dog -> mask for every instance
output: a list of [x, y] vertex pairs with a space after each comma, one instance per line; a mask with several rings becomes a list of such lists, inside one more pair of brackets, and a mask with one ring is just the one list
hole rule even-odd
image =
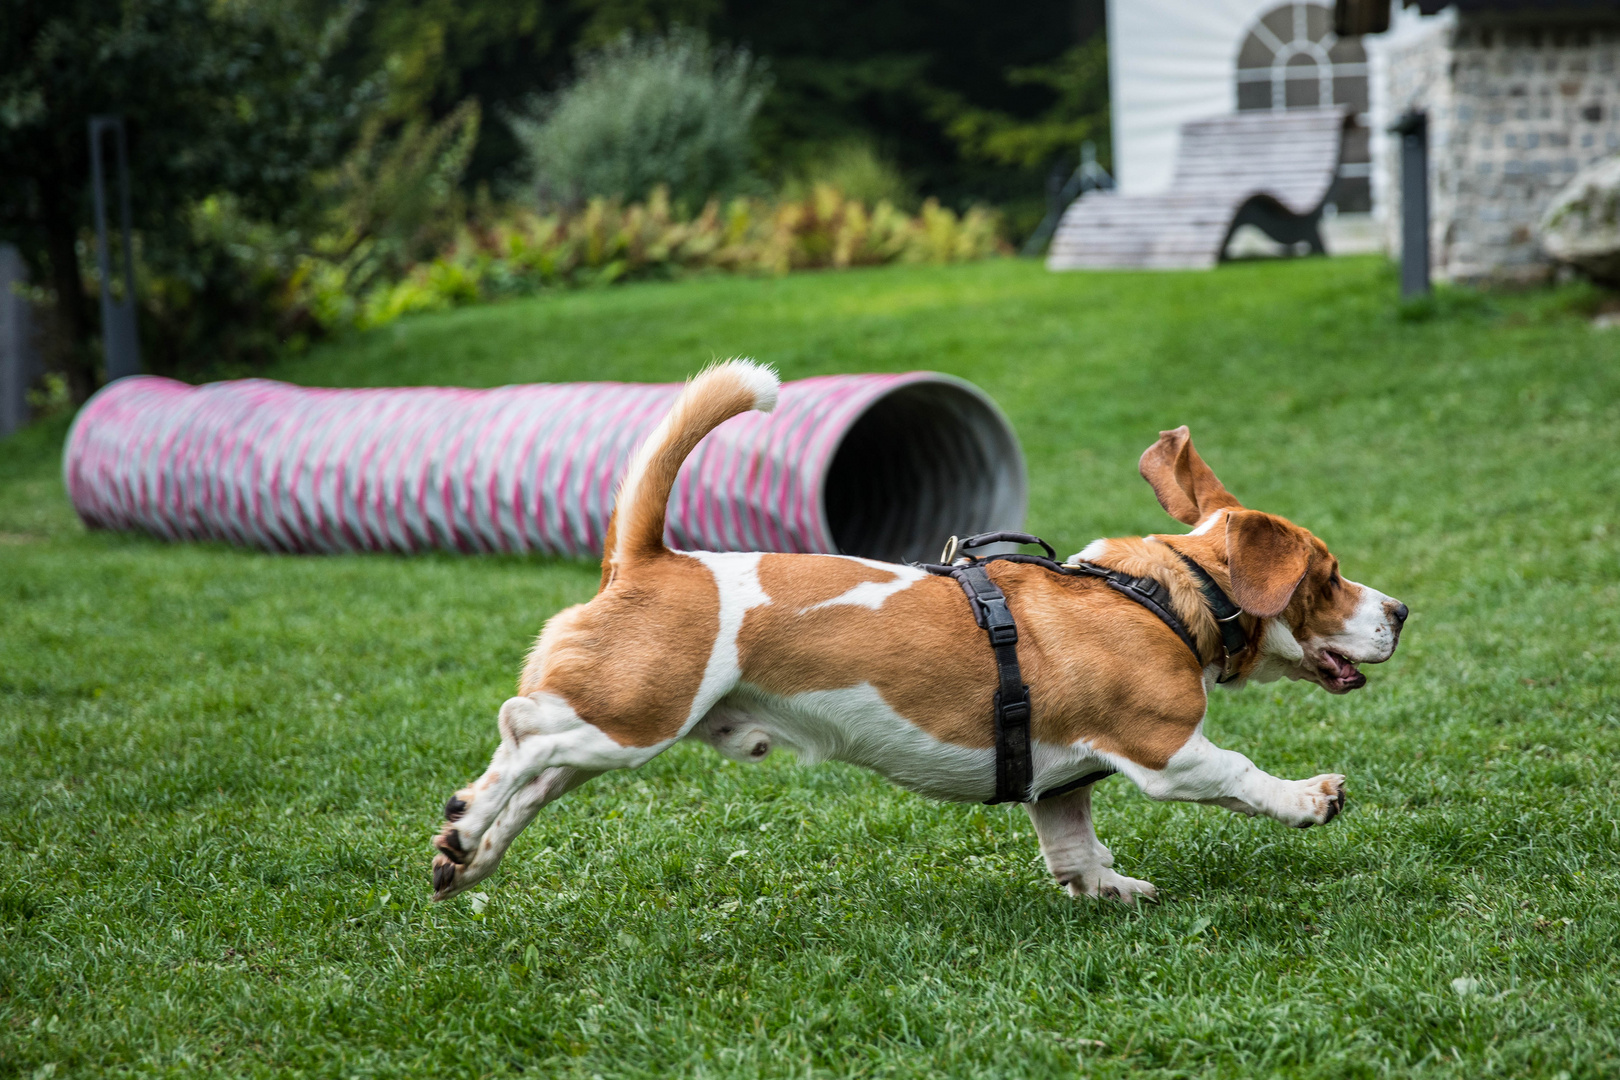
[[[666, 504], [678, 470], [704, 435], [735, 414], [774, 408], [779, 382], [771, 370], [743, 359], [714, 365], [691, 381], [629, 464], [607, 533], [600, 590], [590, 602], [564, 610], [548, 621], [523, 667], [518, 692], [499, 711], [500, 744], [486, 773], [447, 801], [432, 871], [435, 900], [446, 900], [489, 876], [515, 837], [547, 803], [604, 771], [639, 767], [683, 738], [700, 739], [735, 761], [757, 761], [783, 746], [807, 763], [830, 759], [862, 765], [913, 791], [939, 800], [984, 801], [995, 792], [995, 661], [957, 581], [913, 567], [848, 556], [672, 551], [664, 545]], [[1198, 648], [1197, 657], [1166, 623], [1094, 577], [1063, 575], [1027, 562], [989, 564], [1018, 621], [1017, 656], [1031, 695], [1034, 790], [1045, 791], [1099, 770], [1117, 770], [1153, 799], [1201, 802], [1302, 827], [1329, 823], [1344, 807], [1344, 776], [1332, 773], [1296, 781], [1270, 776], [1243, 755], [1216, 747], [1202, 730], [1208, 694], [1218, 678], [1231, 686], [1286, 678], [1310, 681], [1337, 695], [1365, 685], [1359, 665], [1386, 662], [1394, 652], [1409, 609], [1393, 597], [1346, 579], [1323, 541], [1282, 517], [1244, 508], [1201, 459], [1185, 427], [1162, 433], [1138, 464], [1166, 512], [1193, 529], [1186, 533], [1096, 540], [1075, 558], [1161, 582]], [[1158, 898], [1150, 882], [1120, 875], [1093, 829], [1090, 785], [1026, 805], [1050, 874], [1071, 894], [1134, 903]], [[1202, 567], [1239, 607], [1245, 646], [1231, 657], [1186, 559]]]

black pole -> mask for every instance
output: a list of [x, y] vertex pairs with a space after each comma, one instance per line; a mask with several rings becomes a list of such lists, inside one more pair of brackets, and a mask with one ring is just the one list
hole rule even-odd
[[[124, 122], [121, 117], [103, 116], [90, 118], [89, 126], [98, 262], [100, 277], [102, 329], [107, 382], [141, 372], [137, 329], [131, 232], [130, 187]], [[107, 231], [107, 206], [103, 152], [104, 136], [108, 132], [114, 136], [119, 186], [124, 294], [121, 302], [112, 295], [112, 270]]]
[[1401, 264], [1401, 299], [1406, 300], [1426, 296], [1430, 291], [1430, 229], [1428, 199], [1427, 116], [1423, 111], [1413, 111], [1404, 115], [1391, 130], [1401, 136], [1402, 257]]
[[34, 347], [30, 302], [16, 291], [16, 286], [27, 283], [27, 268], [16, 246], [0, 242], [0, 439], [26, 424], [29, 418], [27, 389], [37, 370], [37, 354]]

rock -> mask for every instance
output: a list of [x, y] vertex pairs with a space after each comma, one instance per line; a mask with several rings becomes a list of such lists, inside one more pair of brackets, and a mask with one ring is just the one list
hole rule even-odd
[[1595, 279], [1610, 285], [1620, 285], [1620, 154], [1603, 160], [1581, 171], [1554, 197], [1541, 221], [1543, 247], [1553, 258], [1572, 265]]

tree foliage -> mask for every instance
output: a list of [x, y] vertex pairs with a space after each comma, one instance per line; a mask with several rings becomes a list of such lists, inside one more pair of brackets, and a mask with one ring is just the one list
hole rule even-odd
[[1071, 48], [1053, 62], [1009, 69], [1008, 79], [1012, 84], [1048, 87], [1055, 94], [1052, 104], [1037, 116], [1025, 118], [994, 109], [976, 107], [957, 95], [940, 93], [934, 112], [965, 157], [1017, 168], [1038, 168], [1089, 140], [1106, 148], [1109, 141], [1107, 43], [1099, 35]]
[[88, 120], [102, 113], [126, 117], [133, 202], [145, 265], [194, 278], [199, 267], [190, 225], [199, 199], [226, 191], [253, 217], [271, 221], [288, 219], [307, 198], [311, 173], [333, 161], [368, 98], [369, 83], [337, 81], [325, 63], [343, 33], [350, 8], [336, 7], [314, 23], [283, 3], [220, 3], [213, 0], [4, 0], [5, 23], [0, 29], [0, 200], [0, 235], [19, 244], [33, 268], [50, 282], [68, 354], [60, 358], [80, 399], [93, 385], [90, 342], [95, 326], [77, 250], [90, 216]]
[[[1015, 225], [1040, 217], [1044, 174], [1087, 137], [1106, 145], [1107, 107], [1101, 0], [1032, 0], [1015, 6], [974, 0], [580, 0], [561, 5], [538, 0], [0, 0], [0, 241], [16, 242], [52, 298], [62, 366], [78, 399], [95, 387], [95, 281], [81, 262], [90, 223], [88, 119], [114, 113], [127, 118], [143, 308], [143, 351], [157, 369], [253, 361], [300, 331], [286, 322], [288, 290], [311, 252], [361, 290], [444, 245], [465, 210], [540, 162], [558, 191], [617, 190], [634, 199], [663, 179], [692, 207], [749, 172], [802, 195], [821, 179], [855, 183], [866, 200], [935, 198], [958, 211], [982, 201], [1001, 206]], [[639, 100], [662, 105], [621, 126], [565, 124], [564, 89], [584, 90], [604, 74], [600, 57], [673, 31], [678, 41], [708, 40], [739, 51], [711, 58], [732, 119], [721, 124], [672, 78], [644, 83]], [[552, 102], [541, 154], [527, 156], [514, 117], [538, 97]], [[772, 72], [769, 93], [731, 67], [743, 50]], [[597, 94], [594, 116], [608, 115], [612, 91]], [[737, 117], [754, 116], [745, 147]], [[683, 160], [675, 147], [704, 146]]]
[[[1106, 63], [1101, 0], [1031, 0], [1016, 6], [979, 0], [819, 0], [814, 5], [775, 0], [578, 0], [565, 6], [530, 0], [375, 0], [361, 13], [349, 55], [356, 71], [372, 66], [390, 72], [390, 100], [401, 115], [418, 108], [441, 116], [474, 95], [492, 117], [520, 113], [535, 94], [553, 94], [573, 78], [575, 58], [612, 42], [628, 30], [642, 36], [684, 26], [705, 31], [713, 41], [745, 47], [768, 65], [774, 81], [754, 128], [756, 168], [774, 178], [805, 170], [807, 161], [856, 143], [875, 146], [919, 192], [962, 207], [976, 200], [1001, 202], [1039, 191], [1051, 158], [1075, 155], [1080, 138], [1107, 141]], [[525, 153], [509, 124], [486, 123], [469, 163], [468, 184], [498, 181], [521, 171]]]
[[362, 127], [357, 143], [334, 172], [320, 179], [317, 186], [328, 209], [324, 217], [327, 229], [315, 242], [328, 255], [346, 255], [367, 243], [375, 257], [392, 269], [402, 269], [411, 262], [430, 256], [455, 234], [462, 220], [460, 183], [481, 129], [481, 110], [477, 99], [469, 98], [439, 121], [429, 122], [417, 114], [390, 133], [384, 116], [373, 116]]

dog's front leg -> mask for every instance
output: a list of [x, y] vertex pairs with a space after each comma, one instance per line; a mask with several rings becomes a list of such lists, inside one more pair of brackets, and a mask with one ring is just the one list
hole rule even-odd
[[1190, 801], [1220, 806], [1242, 814], [1268, 816], [1289, 825], [1302, 828], [1331, 821], [1344, 806], [1344, 775], [1326, 773], [1306, 780], [1290, 781], [1265, 773], [1242, 754], [1218, 748], [1205, 737], [1201, 728], [1173, 755], [1163, 770], [1150, 770], [1128, 765], [1122, 769], [1149, 797], [1160, 800]]
[[[502, 829], [496, 826], [536, 778], [566, 769], [595, 775], [609, 769], [638, 767], [664, 747], [631, 747], [620, 745], [596, 727], [583, 721], [564, 700], [548, 694], [510, 698], [502, 707], [499, 724], [503, 740], [484, 776], [457, 792], [445, 806], [445, 825], [433, 843], [440, 854], [434, 859], [433, 880], [436, 896], [449, 896], [489, 873], [509, 842], [551, 796], [529, 795], [539, 801], [527, 809], [522, 802]], [[473, 864], [486, 860], [482, 874], [472, 871]]]
[[441, 853], [435, 858], [433, 878], [435, 887], [434, 900], [443, 900], [465, 890], [493, 873], [510, 844], [533, 820], [544, 806], [600, 774], [599, 772], [563, 766], [544, 770], [515, 794], [488, 829], [469, 862], [460, 866]]
[[1024, 805], [1036, 830], [1047, 866], [1058, 882], [1074, 896], [1102, 897], [1133, 905], [1141, 898], [1157, 900], [1156, 888], [1148, 882], [1119, 875], [1112, 870], [1113, 856], [1096, 837], [1093, 826], [1091, 803], [1092, 786], [1088, 785], [1067, 794]]

